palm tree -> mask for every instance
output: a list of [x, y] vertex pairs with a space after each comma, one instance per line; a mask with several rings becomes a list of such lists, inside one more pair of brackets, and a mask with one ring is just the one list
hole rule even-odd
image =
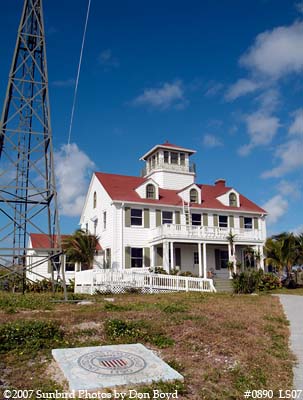
[[299, 239], [292, 233], [283, 232], [282, 234], [272, 236], [271, 238], [267, 239], [265, 246], [266, 256], [266, 260], [267, 264], [270, 264], [278, 268], [279, 273], [283, 271], [284, 267], [286, 268], [287, 276], [289, 277], [291, 272], [292, 266], [296, 264], [299, 260], [302, 255], [302, 246], [300, 251]]
[[76, 263], [81, 263], [82, 267], [86, 267], [88, 269], [92, 269], [93, 265], [94, 258], [98, 244], [98, 236], [90, 234], [83, 230], [80, 229], [75, 231], [73, 235], [68, 236], [62, 240], [62, 247], [69, 261]]

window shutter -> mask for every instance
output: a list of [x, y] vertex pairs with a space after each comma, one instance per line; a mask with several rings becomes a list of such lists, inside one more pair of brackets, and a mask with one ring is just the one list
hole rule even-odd
[[161, 224], [161, 210], [156, 210], [156, 226], [160, 226]]
[[218, 215], [216, 214], [215, 213], [213, 217], [214, 221], [214, 226], [217, 227], [218, 225]]
[[220, 270], [221, 269], [220, 260], [220, 251], [219, 249], [215, 249], [215, 264], [216, 270]]
[[130, 268], [131, 266], [131, 248], [129, 247], [125, 247], [125, 268]]
[[179, 224], [178, 225], [181, 223], [180, 220], [180, 211], [175, 211], [175, 224]]
[[208, 214], [204, 213], [203, 214], [203, 226], [208, 226]]
[[254, 217], [253, 221], [254, 219], [254, 229], [258, 230], [259, 228], [259, 224], [258, 217]]
[[149, 209], [144, 209], [144, 228], [149, 228], [150, 226], [150, 216]]
[[107, 261], [106, 259], [108, 267], [111, 268], [111, 249], [109, 248], [107, 249], [106, 250], [106, 255]]
[[125, 207], [125, 227], [130, 227], [131, 225], [131, 211], [129, 207]]
[[234, 228], [234, 217], [235, 216], [231, 215], [229, 217], [229, 226], [230, 228]]
[[244, 229], [244, 217], [242, 216], [239, 217], [240, 221], [240, 229]]
[[162, 266], [163, 264], [163, 247], [157, 247], [157, 266]]
[[150, 249], [149, 247], [145, 247], [144, 250], [144, 267], [150, 267]]

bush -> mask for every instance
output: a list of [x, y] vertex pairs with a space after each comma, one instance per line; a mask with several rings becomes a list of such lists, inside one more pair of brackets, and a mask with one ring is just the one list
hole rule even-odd
[[268, 273], [261, 275], [261, 279], [258, 288], [261, 291], [276, 290], [274, 289], [281, 288], [282, 285], [280, 280], [276, 275]]
[[158, 274], [162, 274], [167, 275], [167, 274], [166, 270], [162, 267], [160, 267], [158, 266], [151, 270], [152, 273]]
[[189, 271], [183, 271], [185, 272], [180, 272], [179, 271], [178, 276], [189, 277], [198, 277], [198, 275], [193, 273]]
[[20, 321], [7, 323], [0, 326], [0, 352], [6, 352], [22, 346], [22, 348], [27, 348], [31, 350], [51, 347], [56, 342], [60, 341], [63, 337], [63, 333], [58, 324], [52, 321], [42, 321], [31, 320], [27, 321]]
[[246, 270], [248, 271], [241, 272], [238, 274], [233, 274], [233, 281], [232, 281], [234, 292], [240, 294], [246, 294], [255, 292], [258, 288], [261, 281], [261, 278], [263, 274], [263, 270], [254, 271], [256, 270]]

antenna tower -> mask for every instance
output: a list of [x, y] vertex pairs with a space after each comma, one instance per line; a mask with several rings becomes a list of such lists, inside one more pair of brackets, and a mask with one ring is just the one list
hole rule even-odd
[[[17, 37], [0, 124], [0, 266], [7, 271], [6, 277], [13, 274], [20, 277], [23, 282], [23, 292], [27, 271], [41, 278], [38, 266], [47, 263], [52, 278], [61, 282], [66, 296], [64, 268], [60, 268], [63, 259], [62, 252], [54, 169], [52, 134], [51, 127], [45, 37], [42, 4], [42, 0], [25, 0]], [[29, 245], [30, 233], [39, 233], [44, 256], [35, 255]]]

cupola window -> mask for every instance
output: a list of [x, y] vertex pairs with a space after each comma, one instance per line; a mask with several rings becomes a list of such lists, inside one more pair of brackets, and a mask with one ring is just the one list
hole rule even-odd
[[196, 189], [191, 189], [190, 192], [190, 202], [193, 203], [198, 203], [198, 193]]

